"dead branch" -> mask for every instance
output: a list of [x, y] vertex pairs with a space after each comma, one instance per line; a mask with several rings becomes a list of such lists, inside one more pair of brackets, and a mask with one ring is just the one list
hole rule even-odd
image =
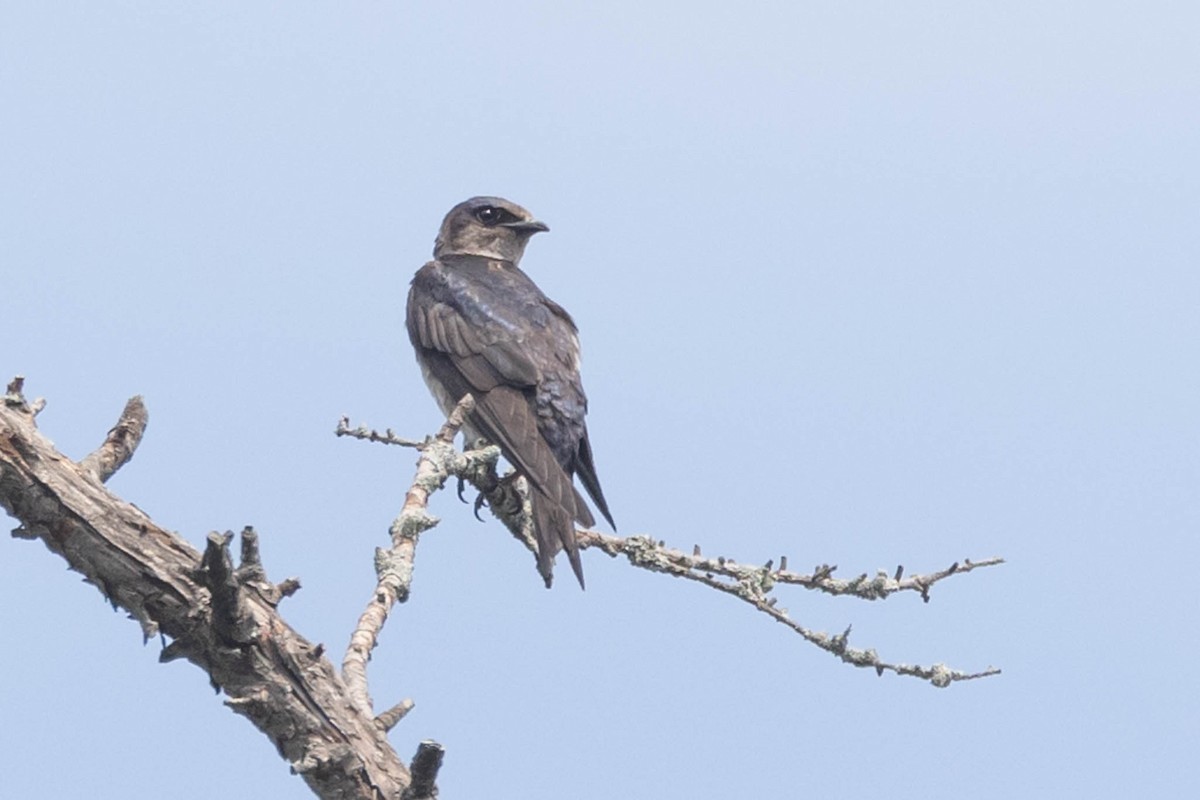
[[[366, 665], [392, 608], [410, 595], [418, 536], [439, 522], [427, 511], [428, 499], [452, 476], [481, 490], [482, 501], [531, 552], [535, 548], [524, 481], [501, 481], [497, 474], [498, 448], [491, 446], [459, 452], [452, 443], [474, 401], [467, 395], [436, 436], [415, 442], [340, 421], [337, 434], [416, 448], [420, 452], [415, 478], [390, 529], [391, 546], [376, 551], [377, 586], [353, 633], [339, 674], [324, 656], [324, 646], [309, 643], [282, 620], [275, 607], [301, 585], [294, 577], [277, 584], [268, 581], [253, 528], [242, 530], [240, 562], [236, 567], [231, 552], [233, 533], [209, 534], [203, 554], [101, 485], [132, 458], [149, 419], [141, 398], [132, 398], [101, 446], [78, 464], [64, 457], [37, 430], [35, 418], [45, 401], [27, 402], [22, 378], [8, 384], [0, 409], [0, 505], [22, 524], [12, 533], [16, 538], [39, 539], [140, 624], [147, 640], [158, 633], [171, 640], [159, 655], [163, 662], [184, 658], [206, 670], [214, 687], [227, 693], [226, 703], [265, 733], [320, 798], [434, 798], [443, 749], [436, 742], [422, 742], [409, 770], [386, 741], [386, 733], [414, 707], [408, 698], [375, 715], [368, 690]], [[926, 668], [881, 661], [874, 650], [849, 647], [849, 628], [839, 636], [813, 631], [792, 620], [771, 594], [780, 583], [836, 595], [878, 600], [909, 590], [928, 601], [931, 587], [950, 576], [1001, 563], [1001, 558], [959, 562], [932, 574], [903, 577], [903, 569], [846, 579], [834, 578], [835, 567], [823, 565], [806, 574], [788, 570], [786, 557], [759, 567], [702, 555], [698, 546], [690, 555], [644, 536], [619, 537], [592, 531], [578, 531], [579, 546], [626, 558], [633, 566], [694, 581], [742, 600], [849, 664], [923, 678], [937, 686], [999, 673], [995, 668], [969, 674], [937, 664]]]
[[[772, 560], [761, 566], [746, 565], [723, 557], [704, 557], [698, 545], [690, 555], [668, 547], [664, 541], [642, 536], [621, 537], [588, 530], [577, 530], [576, 539], [581, 549], [596, 548], [613, 557], [623, 555], [636, 567], [693, 581], [738, 598], [800, 635], [807, 641], [851, 665], [920, 678], [938, 687], [998, 674], [1001, 670], [991, 667], [975, 672], [952, 669], [940, 663], [924, 667], [881, 660], [875, 650], [849, 647], [850, 626], [837, 636], [809, 629], [792, 619], [771, 593], [778, 584], [790, 584], [836, 596], [846, 596], [879, 601], [899, 592], [916, 591], [928, 603], [931, 586], [951, 576], [1003, 563], [1002, 557], [975, 561], [965, 559], [935, 573], [903, 577], [903, 566], [890, 575], [882, 570], [872, 577], [865, 573], [851, 579], [833, 578], [836, 566], [820, 565], [810, 575], [787, 570], [787, 558], [782, 556], [777, 569]], [[500, 481], [497, 474], [498, 450], [495, 446], [460, 453], [442, 438], [434, 442], [415, 443], [395, 437], [391, 429], [382, 435], [364, 425], [351, 430], [348, 419], [340, 420], [338, 433], [365, 440], [422, 447], [421, 468], [438, 477], [434, 491], [451, 475], [474, 486], [490, 510], [536, 558], [536, 549], [525, 481]], [[422, 518], [425, 530], [438, 522], [427, 514]]]
[[591, 531], [576, 531], [580, 547], [596, 547], [611, 556], [624, 555], [630, 563], [641, 568], [690, 580], [738, 598], [797, 633], [810, 643], [854, 666], [874, 668], [880, 676], [886, 671], [921, 678], [940, 688], [956, 681], [969, 680], [999, 674], [999, 669], [991, 667], [979, 672], [968, 673], [937, 664], [927, 667], [891, 663], [881, 660], [874, 649], [851, 648], [848, 644], [850, 626], [838, 636], [811, 630], [790, 618], [786, 609], [777, 606], [777, 598], [770, 596], [777, 584], [793, 584], [835, 595], [878, 601], [898, 591], [919, 591], [927, 603], [930, 586], [952, 574], [964, 574], [976, 568], [1001, 564], [1004, 559], [992, 558], [977, 562], [968, 560], [936, 573], [913, 576], [903, 581], [890, 577], [882, 570], [871, 580], [865, 573], [850, 581], [831, 578], [836, 567], [818, 566], [810, 576], [786, 571], [786, 559], [781, 559], [781, 569], [773, 569], [773, 561], [757, 568], [720, 557], [714, 559], [701, 557], [697, 546], [691, 556], [643, 536], [619, 537]]
[[127, 403], [116, 425], [109, 431], [103, 444], [79, 463], [82, 468], [96, 475], [101, 482], [105, 482], [121, 467], [130, 460], [141, 440], [148, 422], [148, 414], [141, 396], [134, 396]]
[[[413, 482], [407, 493], [402, 510], [390, 527], [391, 548], [376, 548], [375, 565], [378, 582], [367, 607], [359, 619], [343, 660], [343, 676], [352, 695], [363, 709], [370, 711], [373, 706], [368, 690], [366, 666], [393, 605], [408, 599], [411, 586], [416, 547], [420, 533], [436, 525], [439, 520], [427, 512], [428, 497], [441, 487], [449, 474], [445, 465], [462, 458], [453, 447], [453, 440], [475, 402], [468, 394], [459, 404], [437, 435], [419, 445], [421, 453]], [[395, 707], [376, 719], [386, 731], [413, 707], [410, 699], [399, 704], [408, 706], [398, 715]], [[371, 441], [389, 441], [366, 436]]]
[[413, 759], [411, 768], [413, 779], [411, 784], [402, 796], [400, 800], [434, 800], [437, 796], [436, 778], [442, 764], [444, 750], [438, 743], [430, 740], [426, 740], [419, 743], [418, 750]]
[[146, 421], [145, 408], [134, 398], [100, 449], [81, 464], [66, 458], [37, 430], [33, 417], [39, 405], [25, 402], [20, 381], [11, 383], [0, 406], [0, 505], [21, 523], [14, 536], [39, 539], [100, 590], [106, 599], [138, 621], [147, 640], [158, 632], [171, 639], [160, 656], [164, 662], [183, 657], [205, 670], [214, 686], [227, 694], [226, 703], [267, 735], [294, 769], [321, 798], [398, 798], [411, 783], [410, 773], [368, 711], [363, 711], [318, 644], [311, 644], [286, 624], [274, 606], [299, 586], [293, 579], [276, 586], [266, 580], [253, 531], [243, 532], [242, 565], [235, 570], [230, 552], [231, 534], [210, 534], [203, 556], [179, 536], [161, 527], [140, 510], [107, 491], [101, 482], [131, 457]]

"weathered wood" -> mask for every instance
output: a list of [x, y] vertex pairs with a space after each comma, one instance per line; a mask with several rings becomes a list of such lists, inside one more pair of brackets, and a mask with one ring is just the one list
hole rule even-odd
[[[147, 639], [159, 632], [171, 640], [160, 657], [165, 661], [182, 657], [201, 667], [227, 696], [226, 704], [265, 733], [320, 798], [398, 799], [411, 782], [407, 768], [389, 744], [370, 710], [356, 703], [320, 645], [314, 646], [286, 624], [274, 607], [285, 593], [266, 580], [253, 541], [247, 543], [241, 568], [233, 569], [229, 546], [232, 536], [210, 535], [205, 557], [178, 535], [159, 526], [142, 511], [109, 492], [101, 482], [131, 456], [146, 420], [143, 406], [132, 402], [102, 449], [85, 466], [62, 455], [36, 428], [33, 410], [16, 391], [0, 401], [0, 506], [22, 523], [13, 535], [41, 540], [98, 588], [110, 603], [129, 612], [140, 624]], [[125, 424], [130, 411], [142, 417], [140, 426]]]

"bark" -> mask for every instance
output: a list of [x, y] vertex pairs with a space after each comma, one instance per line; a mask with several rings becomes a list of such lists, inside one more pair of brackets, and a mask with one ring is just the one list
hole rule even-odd
[[[390, 527], [391, 548], [376, 550], [377, 584], [354, 631], [339, 674], [322, 651], [289, 627], [276, 610], [280, 601], [300, 587], [296, 579], [270, 583], [259, 558], [257, 536], [250, 527], [242, 531], [240, 563], [235, 567], [230, 548], [234, 534], [210, 534], [203, 554], [106, 489], [102, 483], [132, 457], [148, 419], [140, 398], [133, 398], [101, 447], [76, 464], [39, 433], [34, 420], [43, 403], [26, 403], [17, 378], [0, 401], [0, 505], [21, 522], [13, 536], [40, 540], [141, 624], [146, 640], [159, 633], [167, 641], [160, 660], [186, 659], [204, 669], [229, 706], [259, 728], [320, 798], [420, 800], [435, 799], [443, 749], [435, 741], [422, 742], [409, 769], [387, 742], [386, 733], [414, 706], [407, 698], [375, 716], [368, 689], [367, 664], [390, 612], [410, 595], [418, 536], [438, 522], [427, 510], [428, 497], [453, 477], [477, 488], [489, 508], [524, 545], [536, 553], [529, 504], [519, 481], [501, 480], [496, 473], [499, 450], [491, 446], [459, 453], [452, 444], [474, 400], [466, 395], [436, 436], [417, 442], [339, 422], [336, 434], [417, 448], [421, 455], [401, 513]], [[872, 602], [910, 591], [928, 602], [933, 584], [1003, 562], [1003, 558], [958, 561], [942, 571], [905, 577], [903, 569], [846, 579], [834, 578], [835, 566], [821, 565], [808, 574], [789, 570], [786, 557], [760, 566], [702, 554], [698, 545], [689, 554], [646, 536], [619, 537], [591, 531], [576, 531], [579, 547], [625, 557], [633, 567], [697, 582], [747, 603], [852, 666], [916, 677], [939, 687], [999, 674], [996, 667], [969, 673], [939, 664], [916, 666], [885, 661], [873, 649], [848, 646], [850, 629], [836, 636], [804, 627], [776, 604], [775, 588], [788, 585]]]
[[0, 506], [21, 522], [13, 536], [39, 539], [102, 592], [115, 608], [122, 608], [140, 623], [147, 639], [158, 633], [170, 641], [161, 654], [163, 662], [183, 657], [206, 671], [214, 687], [227, 695], [226, 703], [262, 731], [320, 798], [400, 798], [411, 784], [409, 771], [386, 740], [386, 733], [369, 708], [361, 707], [323, 652], [291, 628], [276, 611], [279, 600], [299, 587], [293, 580], [276, 586], [268, 581], [257, 556], [257, 539], [252, 529], [243, 530], [241, 564], [235, 569], [230, 551], [232, 534], [210, 534], [204, 554], [105, 488], [102, 482], [131, 457], [146, 421], [145, 409], [135, 397], [102, 447], [78, 464], [61, 454], [35, 427], [36, 406], [26, 404], [15, 381], [0, 406]]

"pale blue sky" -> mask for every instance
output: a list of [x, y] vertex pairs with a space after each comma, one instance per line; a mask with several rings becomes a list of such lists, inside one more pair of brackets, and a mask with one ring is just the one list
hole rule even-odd
[[[271, 577], [300, 576], [305, 588], [282, 607], [289, 622], [339, 656], [372, 586], [372, 558], [411, 478], [413, 454], [333, 438], [338, 415], [420, 437], [440, 424], [403, 334], [403, 298], [447, 208], [472, 194], [501, 194], [529, 208], [553, 229], [530, 244], [524, 267], [580, 323], [598, 469], [620, 529], [755, 562], [787, 553], [794, 564], [838, 563], [848, 575], [897, 565], [927, 572], [964, 557], [1007, 556], [1009, 565], [942, 584], [928, 606], [909, 595], [874, 604], [786, 592], [780, 601], [807, 625], [836, 632], [853, 622], [853, 641], [895, 661], [1004, 668], [1003, 676], [943, 690], [847, 667], [723, 596], [586, 553], [587, 593], [565, 581], [545, 592], [528, 557], [493, 520], [481, 525], [447, 492], [433, 502], [444, 523], [421, 542], [413, 600], [392, 617], [369, 671], [377, 704], [418, 703], [391, 739], [406, 758], [428, 736], [446, 745], [443, 798], [790, 797], [837, 790], [926, 798], [1117, 797], [1197, 793], [1199, 606], [1190, 576], [1200, 558], [1200, 224], [1200, 12], [1180, 3], [577, 3], [513, 1], [502, 3], [0, 2], [0, 378], [21, 372], [49, 403], [40, 425], [65, 453], [80, 458], [99, 442], [130, 394], [144, 394], [152, 416], [146, 442], [111, 487], [196, 544], [209, 530], [257, 526]], [[0, 540], [0, 737], [5, 797], [310, 797], [260, 733], [220, 704], [195, 666], [157, 663], [158, 648], [37, 543]]]

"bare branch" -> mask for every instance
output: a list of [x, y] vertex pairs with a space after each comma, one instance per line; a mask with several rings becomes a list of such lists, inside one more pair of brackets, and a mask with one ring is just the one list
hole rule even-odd
[[625, 555], [644, 568], [702, 582], [701, 577], [712, 578], [719, 576], [730, 580], [722, 585], [742, 585], [755, 588], [742, 593], [769, 593], [775, 584], [791, 584], [837, 596], [846, 595], [866, 600], [881, 600], [897, 592], [912, 591], [920, 593], [925, 601], [929, 601], [929, 591], [935, 583], [957, 574], [964, 574], [975, 569], [1002, 564], [1004, 559], [995, 557], [974, 562], [966, 559], [938, 572], [901, 579], [903, 568], [898, 566], [894, 577], [881, 570], [871, 579], [864, 573], [852, 579], [836, 579], [831, 576], [838, 567], [827, 565], [816, 566], [810, 575], [786, 570], [787, 558], [780, 558], [780, 568], [774, 569], [771, 561], [762, 566], [742, 564], [724, 557], [702, 557], [698, 544], [690, 555], [645, 537], [620, 537], [592, 531], [578, 531], [577, 538], [581, 547], [596, 547], [611, 556]]
[[412, 782], [402, 795], [401, 800], [432, 800], [437, 797], [436, 778], [441, 766], [445, 750], [437, 742], [430, 740], [420, 742], [411, 766]]
[[[390, 527], [391, 548], [376, 548], [375, 557], [377, 585], [353, 632], [343, 660], [342, 673], [352, 697], [365, 714], [372, 709], [365, 666], [378, 642], [378, 637], [394, 604], [407, 601], [411, 586], [416, 546], [421, 533], [437, 524], [438, 519], [427, 512], [428, 497], [443, 485], [453, 467], [464, 458], [453, 448], [453, 440], [474, 405], [474, 399], [468, 394], [459, 403], [436, 436], [418, 445], [421, 453], [413, 481], [406, 495], [402, 510]], [[382, 438], [369, 436], [358, 437], [380, 442]]]
[[392, 429], [388, 429], [382, 434], [374, 429], [369, 429], [365, 426], [361, 426], [351, 429], [348, 417], [343, 416], [335, 429], [335, 435], [340, 437], [347, 436], [357, 439], [412, 448], [421, 448], [426, 442], [401, 438], [395, 435]]
[[141, 440], [148, 422], [148, 413], [140, 395], [132, 398], [128, 401], [116, 425], [109, 431], [103, 444], [79, 463], [81, 467], [97, 476], [101, 482], [105, 482], [119, 469], [130, 460]]
[[[277, 603], [300, 588], [295, 577], [276, 584], [267, 579], [254, 529], [243, 529], [240, 564], [235, 567], [231, 551], [233, 533], [210, 534], [203, 554], [100, 485], [133, 456], [149, 417], [139, 397], [132, 399], [101, 447], [79, 464], [64, 457], [36, 429], [34, 418], [45, 402], [29, 404], [22, 394], [23, 378], [10, 382], [0, 409], [0, 506], [22, 522], [13, 536], [40, 539], [99, 589], [114, 607], [126, 609], [139, 623], [147, 640], [160, 632], [171, 639], [159, 657], [164, 662], [184, 657], [206, 670], [214, 687], [227, 693], [227, 704], [262, 730], [321, 798], [434, 798], [443, 749], [433, 741], [421, 742], [410, 773], [387, 743], [385, 734], [414, 707], [408, 698], [373, 717], [365, 668], [392, 607], [409, 596], [418, 536], [438, 522], [427, 510], [429, 497], [452, 476], [478, 488], [495, 515], [531, 550], [535, 551], [525, 481], [497, 477], [498, 447], [488, 446], [459, 453], [452, 441], [473, 407], [472, 397], [465, 397], [436, 436], [417, 442], [339, 422], [337, 434], [417, 448], [421, 455], [401, 512], [390, 528], [391, 548], [376, 550], [377, 587], [352, 636], [339, 674], [324, 656], [324, 645], [308, 643], [276, 614]], [[758, 567], [703, 555], [697, 545], [689, 555], [642, 535], [625, 538], [579, 530], [579, 545], [626, 557], [634, 566], [695, 581], [742, 600], [849, 664], [920, 678], [938, 686], [1000, 673], [994, 668], [970, 674], [938, 664], [927, 667], [883, 662], [873, 650], [849, 647], [850, 628], [837, 636], [813, 631], [792, 620], [771, 594], [779, 583], [874, 601], [902, 591], [915, 591], [927, 602], [933, 585], [948, 577], [1004, 562], [998, 558], [957, 562], [944, 570], [905, 578], [903, 568], [847, 579], [834, 578], [835, 566], [821, 565], [808, 574], [789, 571], [785, 557]]]
[[299, 579], [295, 577], [291, 577], [279, 583], [276, 586], [281, 598], [285, 597], [289, 597], [296, 593], [301, 587], [301, 583]]
[[981, 672], [967, 673], [938, 664], [928, 667], [889, 663], [880, 659], [875, 650], [853, 648], [848, 645], [850, 628], [835, 636], [811, 630], [791, 619], [786, 610], [776, 605], [776, 598], [769, 596], [777, 583], [795, 584], [837, 595], [847, 595], [869, 600], [882, 599], [897, 591], [916, 590], [927, 600], [929, 587], [952, 574], [964, 573], [976, 568], [1003, 563], [1003, 559], [994, 558], [974, 563], [970, 561], [927, 576], [913, 576], [901, 584], [881, 571], [869, 582], [864, 575], [849, 581], [835, 580], [830, 576], [835, 567], [818, 567], [811, 576], [772, 569], [771, 561], [762, 567], [749, 567], [724, 558], [708, 559], [699, 556], [699, 547], [690, 556], [643, 536], [619, 537], [591, 531], [576, 531], [580, 548], [595, 547], [612, 556], [624, 555], [634, 566], [697, 582], [740, 599], [794, 631], [811, 643], [854, 666], [874, 668], [880, 676], [886, 671], [920, 678], [942, 688], [953, 682], [999, 674], [1001, 670], [990, 667]]
[[23, 375], [17, 375], [7, 384], [4, 399], [5, 405], [14, 408], [22, 409], [27, 411], [28, 407], [25, 399], [23, 395], [23, 391], [25, 379]]
[[252, 641], [256, 634], [255, 621], [248, 607], [245, 593], [233, 566], [230, 545], [234, 537], [232, 533], [219, 534], [209, 533], [197, 578], [211, 591], [212, 626], [216, 636], [231, 646], [243, 645]]
[[[581, 549], [596, 548], [612, 556], [624, 555], [634, 566], [696, 582], [740, 599], [802, 636], [805, 640], [855, 666], [873, 668], [881, 676], [885, 671], [921, 678], [938, 687], [1001, 673], [992, 666], [980, 672], [965, 672], [937, 664], [927, 667], [882, 661], [874, 650], [849, 647], [850, 628], [838, 635], [811, 630], [790, 618], [771, 593], [777, 584], [795, 585], [837, 596], [850, 596], [865, 600], [881, 600], [901, 591], [917, 592], [928, 603], [931, 586], [951, 576], [1005, 563], [1001, 557], [974, 561], [965, 559], [937, 572], [905, 578], [902, 565], [890, 575], [881, 569], [873, 578], [865, 573], [850, 579], [833, 578], [837, 566], [819, 565], [809, 575], [787, 570], [788, 559], [782, 556], [776, 569], [773, 560], [759, 566], [743, 564], [724, 557], [704, 557], [698, 544], [690, 555], [645, 536], [621, 537], [588, 530], [578, 530], [575, 537]], [[432, 449], [425, 444], [421, 461], [444, 459], [428, 468], [438, 475], [437, 489], [450, 474], [476, 487], [495, 516], [536, 556], [527, 491], [523, 480], [500, 480], [495, 472], [499, 449], [490, 447], [461, 454], [451, 448]]]
[[266, 581], [252, 543], [242, 551], [250, 556], [240, 569], [233, 569], [228, 536], [211, 535], [203, 558], [189, 543], [155, 523], [143, 512], [107, 491], [89, 471], [62, 455], [33, 426], [32, 408], [19, 396], [19, 385], [0, 405], [0, 506], [21, 522], [21, 536], [40, 538], [51, 551], [60, 555], [116, 607], [123, 608], [138, 620], [146, 637], [160, 631], [172, 640], [161, 654], [161, 661], [185, 658], [206, 670], [213, 685], [227, 694], [227, 704], [265, 733], [320, 798], [397, 798], [411, 782], [407, 768], [388, 744], [385, 733], [370, 715], [359, 713], [347, 688], [318, 645], [309, 643], [281, 619], [269, 597], [278, 588]]
[[16, 410], [21, 413], [28, 415], [31, 419], [36, 417], [46, 405], [45, 398], [37, 398], [31, 403], [27, 401], [23, 394], [25, 376], [16, 375], [7, 385], [3, 400], [5, 406]]
[[375, 719], [376, 723], [385, 731], [389, 731], [416, 706], [413, 700], [406, 698], [380, 714]]

